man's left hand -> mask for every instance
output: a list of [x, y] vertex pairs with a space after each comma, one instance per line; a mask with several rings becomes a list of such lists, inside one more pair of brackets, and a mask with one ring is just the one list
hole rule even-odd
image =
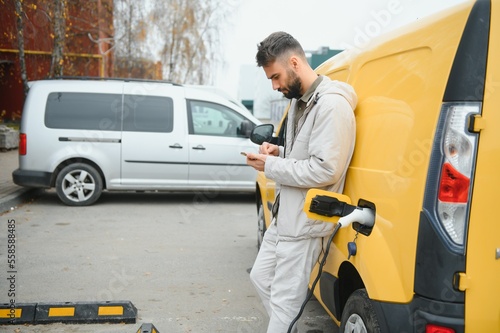
[[266, 160], [268, 155], [260, 154], [249, 153], [247, 154], [246, 163], [250, 166], [251, 166], [258, 171], [264, 171], [265, 163]]

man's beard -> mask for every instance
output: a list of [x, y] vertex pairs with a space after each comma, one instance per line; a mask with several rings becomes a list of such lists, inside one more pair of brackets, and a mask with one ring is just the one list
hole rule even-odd
[[283, 92], [280, 90], [286, 98], [291, 99], [295, 98], [297, 99], [301, 97], [302, 97], [301, 91], [302, 87], [302, 83], [300, 79], [294, 72], [290, 70], [288, 72], [290, 79], [290, 83], [286, 89], [286, 92]]

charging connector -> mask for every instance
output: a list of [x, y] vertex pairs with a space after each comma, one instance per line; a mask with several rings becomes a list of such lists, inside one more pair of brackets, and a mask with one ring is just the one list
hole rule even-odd
[[352, 212], [347, 215], [341, 217], [338, 221], [339, 224], [341, 224], [341, 227], [346, 227], [355, 222], [357, 222], [362, 225], [366, 227], [372, 227], [375, 222], [375, 215], [374, 211], [370, 208], [366, 207], [362, 208], [363, 207], [356, 207]]
[[357, 207], [344, 202], [343, 202], [334, 197], [323, 195], [317, 195], [312, 199], [310, 204], [309, 211], [316, 214], [329, 217], [336, 216], [344, 216], [349, 214]]

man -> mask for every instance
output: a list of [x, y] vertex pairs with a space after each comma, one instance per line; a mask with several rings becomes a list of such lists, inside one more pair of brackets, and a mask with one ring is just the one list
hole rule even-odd
[[248, 153], [246, 163], [259, 171], [264, 171], [266, 176], [277, 183], [277, 198], [275, 204], [279, 206], [265, 235], [259, 252], [251, 272], [250, 277], [270, 317], [267, 333], [287, 332], [290, 324], [298, 313], [307, 293], [311, 271], [319, 256], [322, 249], [322, 239], [332, 233], [333, 224], [308, 219], [303, 210], [304, 201], [307, 191], [312, 188], [317, 188], [342, 193], [346, 172], [353, 152], [355, 139], [355, 120], [353, 112], [357, 102], [357, 98], [352, 87], [345, 83], [334, 81], [324, 76], [318, 76], [310, 66], [299, 42], [286, 32], [275, 32], [259, 44], [256, 58], [258, 66], [263, 68], [274, 89], [279, 91], [291, 100], [286, 131], [285, 147], [265, 143], [260, 146], [258, 154]]

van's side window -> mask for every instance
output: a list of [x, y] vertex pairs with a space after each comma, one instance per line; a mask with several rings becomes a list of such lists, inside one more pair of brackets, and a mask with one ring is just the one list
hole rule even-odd
[[67, 129], [82, 129], [93, 130], [116, 131], [121, 130], [120, 118], [122, 99], [122, 95], [116, 94], [82, 93], [62, 92], [49, 93], [46, 106], [45, 119], [45, 124], [48, 128]]
[[239, 129], [242, 122], [245, 118], [229, 108], [218, 104], [200, 101], [188, 101], [189, 134], [202, 135], [210, 135], [235, 137], [240, 136]]
[[124, 118], [123, 125], [124, 131], [158, 132], [168, 133], [173, 131], [173, 100], [167, 97], [136, 95], [125, 95], [124, 100], [124, 106], [123, 110]]

